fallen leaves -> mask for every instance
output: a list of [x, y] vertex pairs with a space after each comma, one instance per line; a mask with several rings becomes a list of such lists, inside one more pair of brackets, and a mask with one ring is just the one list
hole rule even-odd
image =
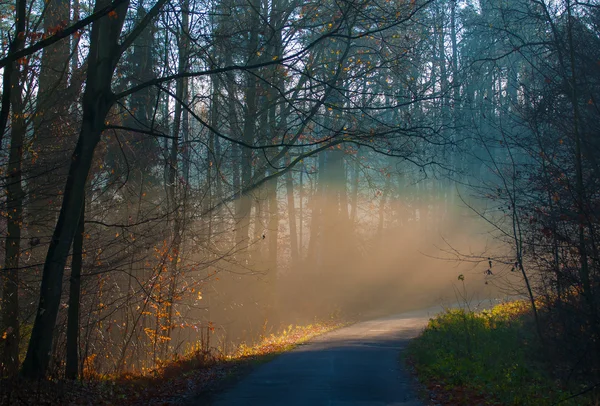
[[115, 405], [135, 406], [140, 405], [171, 405], [189, 403], [203, 393], [208, 393], [222, 386], [226, 382], [249, 371], [258, 363], [268, 361], [275, 355], [292, 349], [296, 346], [314, 337], [342, 326], [343, 324], [331, 321], [303, 326], [288, 326], [279, 333], [264, 337], [254, 345], [241, 345], [230, 355], [215, 354], [209, 351], [197, 350], [179, 359], [166, 363], [162, 367], [139, 374], [124, 373], [118, 376], [106, 376], [94, 375], [92, 379], [81, 381], [47, 381], [39, 382], [32, 388], [30, 383], [20, 380], [10, 381], [0, 381], [0, 404], [26, 405], [30, 404], [49, 405], [92, 405], [96, 406]]

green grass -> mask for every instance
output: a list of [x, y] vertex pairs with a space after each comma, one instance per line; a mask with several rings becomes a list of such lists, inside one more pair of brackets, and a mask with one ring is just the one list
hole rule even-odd
[[561, 388], [551, 375], [535, 332], [526, 302], [517, 301], [499, 305], [490, 310], [477, 313], [460, 310], [449, 310], [431, 320], [421, 336], [413, 340], [407, 351], [407, 362], [412, 366], [420, 381], [432, 391], [437, 392], [442, 403], [470, 405], [478, 404], [497, 405], [550, 405], [560, 402], [563, 406], [589, 404], [589, 400], [582, 397], [566, 400], [571, 394]]

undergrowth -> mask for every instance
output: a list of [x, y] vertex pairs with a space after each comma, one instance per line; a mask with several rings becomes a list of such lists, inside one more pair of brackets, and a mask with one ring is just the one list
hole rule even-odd
[[278, 333], [263, 337], [254, 345], [242, 344], [231, 354], [227, 355], [215, 350], [208, 349], [202, 342], [186, 355], [164, 363], [158, 368], [138, 373], [129, 373], [117, 375], [107, 375], [91, 374], [84, 380], [79, 382], [47, 381], [33, 387], [27, 382], [17, 380], [0, 382], [0, 405], [8, 404], [13, 405], [43, 404], [54, 405], [117, 405], [179, 404], [186, 401], [192, 401], [204, 392], [219, 391], [225, 381], [230, 383], [259, 364], [270, 360], [278, 354], [288, 351], [312, 338], [343, 326], [340, 321], [318, 322], [304, 326], [289, 326]]
[[491, 309], [476, 313], [459, 309], [448, 310], [432, 319], [421, 335], [412, 341], [407, 351], [406, 360], [414, 370], [420, 382], [424, 384], [436, 403], [458, 405], [551, 405], [558, 404], [562, 406], [591, 404], [585, 396], [571, 397], [572, 393], [562, 387], [553, 376], [535, 331], [528, 302], [516, 301], [498, 305]]
[[[123, 399], [137, 399], [132, 403], [140, 404], [146, 399], [153, 399], [155, 402], [157, 397], [165, 399], [165, 404], [170, 398], [185, 397], [195, 397], [204, 391], [212, 391], [219, 390], [224, 382], [229, 383], [239, 375], [248, 371], [256, 365], [271, 360], [274, 356], [290, 350], [299, 345], [317, 336], [341, 327], [343, 323], [332, 321], [315, 323], [305, 326], [291, 325], [277, 333], [262, 337], [255, 343], [251, 345], [242, 343], [232, 354], [224, 354], [218, 351], [206, 351], [202, 345], [185, 357], [166, 363], [157, 370], [142, 375], [117, 378], [121, 391], [119, 397]], [[137, 390], [132, 394], [127, 388], [139, 387], [140, 383], [143, 387], [144, 391]]]

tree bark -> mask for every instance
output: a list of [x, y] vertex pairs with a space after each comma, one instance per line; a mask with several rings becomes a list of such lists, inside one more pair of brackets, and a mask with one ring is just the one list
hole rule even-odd
[[[20, 332], [18, 314], [19, 316], [19, 267], [21, 235], [21, 230], [23, 219], [23, 205], [22, 172], [23, 145], [26, 129], [26, 123], [24, 118], [20, 69], [14, 65], [10, 72], [6, 71], [5, 75], [10, 74], [11, 89], [10, 98], [12, 108], [11, 125], [11, 140], [7, 172], [8, 176], [7, 182], [7, 234], [5, 242], [5, 260], [2, 281], [3, 286], [2, 303], [2, 327], [0, 335], [4, 342], [1, 367], [7, 375], [14, 375], [18, 372], [19, 362], [19, 350]], [[25, 0], [19, 0], [17, 4], [16, 27], [16, 38], [22, 37], [25, 29]], [[12, 44], [15, 50], [21, 49], [25, 41], [21, 39]]]
[[268, 287], [267, 308], [272, 315], [277, 310], [276, 305], [276, 291], [278, 263], [278, 251], [279, 221], [280, 219], [279, 214], [277, 194], [277, 188], [278, 178], [273, 178], [268, 184], [269, 221], [268, 230], [268, 261], [267, 273]]
[[[58, 220], [50, 244], [44, 265], [38, 307], [26, 356], [21, 373], [26, 379], [40, 379], [46, 375], [50, 360], [55, 326], [61, 298], [64, 269], [74, 237], [77, 231], [81, 211], [84, 200], [85, 186], [96, 146], [99, 142], [107, 114], [114, 102], [111, 90], [111, 83], [115, 67], [120, 55], [118, 40], [129, 3], [125, 2], [116, 9], [117, 18], [106, 16], [94, 22], [91, 32], [88, 68], [86, 87], [82, 101], [83, 113], [82, 125], [77, 144], [71, 158], [70, 167]], [[110, 0], [101, 0], [96, 3], [96, 11], [108, 5]]]
[[[169, 292], [166, 300], [167, 312], [167, 317], [165, 321], [165, 336], [170, 339], [173, 326], [174, 301], [178, 280], [178, 265], [182, 240], [184, 207], [187, 196], [185, 190], [181, 198], [181, 203], [177, 202], [178, 160], [180, 133], [187, 132], [187, 128], [182, 130], [182, 103], [187, 103], [188, 95], [188, 78], [179, 78], [176, 84], [176, 98], [175, 113], [173, 128], [173, 136], [170, 156], [168, 180], [170, 210], [173, 214], [172, 223], [173, 227], [172, 234], [170, 272]], [[188, 65], [189, 0], [183, 0], [181, 4], [182, 12], [182, 28], [178, 37], [179, 50], [178, 72], [185, 72]], [[164, 355], [168, 352], [169, 340], [165, 340]], [[184, 183], [183, 188], [187, 190], [188, 185]]]
[[[30, 201], [28, 205], [29, 218], [28, 222], [31, 236], [43, 240], [38, 249], [33, 249], [33, 255], [41, 260], [47, 242], [56, 219], [55, 213], [60, 200], [60, 191], [67, 174], [67, 166], [63, 164], [68, 161], [68, 151], [73, 147], [74, 139], [69, 129], [68, 112], [70, 101], [65, 99], [69, 76], [70, 58], [70, 40], [64, 39], [43, 49], [42, 53], [38, 83], [35, 117], [33, 121], [34, 133], [34, 146], [39, 155], [35, 165], [32, 169], [31, 180], [29, 184]], [[49, 33], [70, 21], [70, 0], [52, 0], [46, 2], [43, 25], [44, 31]]]
[[[17, 62], [10, 62], [5, 68], [3, 73], [1, 105], [0, 110], [0, 150], [2, 146], [3, 137], [6, 132], [6, 128], [9, 121], [9, 115], [11, 108], [13, 89], [18, 92], [22, 87], [14, 87], [14, 74], [19, 72]], [[26, 4], [24, 0], [16, 0], [15, 32], [14, 37], [9, 47], [8, 57], [24, 48], [25, 41], [25, 30], [26, 8]]]
[[[286, 176], [287, 205], [289, 218], [290, 238], [290, 243], [291, 257], [293, 265], [294, 266], [298, 264], [299, 257], [298, 248], [298, 235], [295, 204], [294, 189], [292, 172], [289, 170]], [[289, 159], [288, 162], [289, 165]]]
[[[246, 75], [245, 101], [246, 101], [244, 118], [243, 141], [248, 144], [252, 144], [254, 140], [255, 125], [255, 121], [258, 109], [257, 102], [257, 77], [249, 71]], [[252, 205], [252, 201], [251, 197], [248, 193], [244, 193], [239, 199], [236, 214], [237, 219], [236, 245], [238, 250], [244, 250], [248, 247], [249, 239], [250, 214]], [[250, 18], [250, 37], [248, 45], [248, 52], [247, 63], [251, 63], [257, 51], [258, 45], [258, 35], [260, 16], [257, 14], [260, 9], [260, 3], [254, 0]], [[248, 187], [252, 177], [252, 151], [247, 148], [243, 148], [241, 155], [241, 189]]]
[[66, 355], [65, 377], [68, 379], [77, 379], [78, 371], [78, 366], [79, 324], [80, 302], [80, 292], [83, 254], [83, 249], [85, 213], [85, 199], [82, 206], [76, 234], [74, 238], [70, 282], [67, 328]]
[[357, 155], [353, 161], [352, 166], [352, 179], [351, 202], [350, 221], [353, 226], [356, 222], [358, 211], [358, 202], [359, 180], [360, 173], [359, 162], [360, 156], [357, 152]]
[[379, 208], [378, 231], [378, 235], [381, 236], [383, 235], [385, 215], [385, 206], [386, 206], [391, 187], [391, 173], [386, 173], [386, 177], [381, 197]]

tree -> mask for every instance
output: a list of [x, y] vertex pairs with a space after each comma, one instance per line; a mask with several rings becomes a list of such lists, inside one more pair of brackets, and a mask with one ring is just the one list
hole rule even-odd
[[[11, 134], [9, 159], [7, 171], [8, 175], [8, 180], [6, 188], [7, 232], [5, 243], [5, 258], [2, 282], [2, 327], [3, 333], [2, 338], [4, 342], [2, 357], [1, 371], [13, 376], [18, 370], [19, 360], [20, 329], [19, 324], [19, 261], [21, 254], [21, 230], [23, 219], [22, 159], [26, 128], [24, 102], [22, 93], [23, 85], [23, 76], [17, 63], [13, 62], [12, 67], [6, 69], [4, 75], [10, 75]], [[17, 52], [24, 47], [26, 6], [24, 1], [18, 1], [16, 5], [15, 28], [15, 37], [11, 46], [11, 52]]]
[[[110, 15], [100, 19], [92, 25], [85, 92], [83, 98], [83, 117], [80, 134], [73, 154], [59, 216], [48, 251], [43, 271], [38, 308], [27, 353], [22, 369], [23, 376], [32, 379], [43, 377], [48, 367], [53, 337], [53, 332], [59, 307], [62, 287], [62, 277], [65, 265], [77, 227], [83, 205], [85, 185], [90, 168], [95, 148], [104, 127], [104, 122], [114, 100], [110, 86], [116, 65], [122, 53], [121, 46], [118, 41], [119, 35], [124, 22], [127, 2], [115, 10], [115, 16]], [[95, 11], [107, 5], [108, 1], [97, 1]], [[139, 34], [134, 31], [125, 41], [131, 41]]]
[[[34, 137], [65, 128], [79, 128], [66, 179], [46, 184], [43, 175], [26, 184], [32, 194], [49, 187], [63, 190], [56, 195], [61, 207], [44, 263], [38, 308], [22, 373], [27, 379], [47, 376], [54, 342], [62, 345], [63, 336], [55, 326], [67, 316], [68, 377], [77, 376], [77, 359], [90, 360], [92, 337], [102, 334], [104, 350], [120, 350], [115, 369], [124, 370], [129, 359], [136, 366], [151, 366], [181, 345], [177, 328], [186, 326], [184, 312], [202, 300], [201, 290], [222, 269], [238, 273], [270, 272], [270, 298], [275, 298], [278, 270], [285, 265], [281, 243], [279, 177], [285, 176], [290, 220], [296, 220], [294, 185], [300, 185], [299, 224], [290, 223], [292, 254], [297, 262], [302, 261], [304, 234], [310, 234], [308, 255], [318, 273], [325, 268], [324, 255], [336, 249], [333, 228], [339, 222], [352, 238], [359, 209], [360, 183], [356, 163], [353, 189], [349, 199], [347, 174], [350, 162], [373, 161], [362, 168], [374, 171], [408, 160], [423, 168], [432, 165], [438, 148], [448, 144], [448, 132], [440, 130], [441, 114], [429, 117], [425, 111], [447, 105], [449, 75], [429, 72], [425, 55], [440, 56], [433, 70], [445, 70], [444, 35], [436, 35], [429, 45], [416, 19], [429, 12], [428, 3], [389, 2], [383, 9], [356, 2], [305, 4], [282, 1], [246, 3], [234, 2], [183, 3], [171, 10], [160, 0], [151, 6], [99, 0], [87, 17], [59, 27], [53, 35], [21, 50], [31, 56], [42, 48], [39, 92], [54, 83], [70, 95], [36, 93], [38, 110], [52, 109], [45, 123], [34, 122]], [[310, 230], [303, 231], [304, 179], [319, 171]], [[60, 310], [64, 270], [70, 254], [72, 258], [69, 314]], [[383, 181], [384, 196], [380, 203], [384, 221], [393, 179], [391, 173]], [[49, 162], [60, 159], [60, 152], [52, 151], [46, 162], [31, 164], [31, 173], [43, 173]], [[84, 37], [77, 48], [70, 47], [63, 32]], [[42, 212], [35, 198], [26, 209], [34, 218]], [[244, 300], [249, 304], [261, 289], [252, 287]], [[147, 344], [156, 349], [151, 360], [143, 356]], [[68, 126], [64, 126], [58, 110], [69, 113]], [[84, 65], [65, 53], [65, 49], [85, 59]], [[85, 84], [80, 104], [75, 96], [81, 83]], [[77, 342], [77, 325], [82, 326], [79, 355]], [[0, 65], [19, 54], [15, 51], [0, 60]], [[198, 8], [215, 11], [215, 16], [196, 12]], [[433, 53], [417, 56], [433, 43]], [[91, 24], [89, 33], [72, 27], [83, 28]], [[360, 161], [350, 158], [360, 150]], [[111, 327], [125, 325], [118, 333]], [[233, 286], [236, 275], [226, 281]], [[240, 27], [231, 16], [239, 16]]]

